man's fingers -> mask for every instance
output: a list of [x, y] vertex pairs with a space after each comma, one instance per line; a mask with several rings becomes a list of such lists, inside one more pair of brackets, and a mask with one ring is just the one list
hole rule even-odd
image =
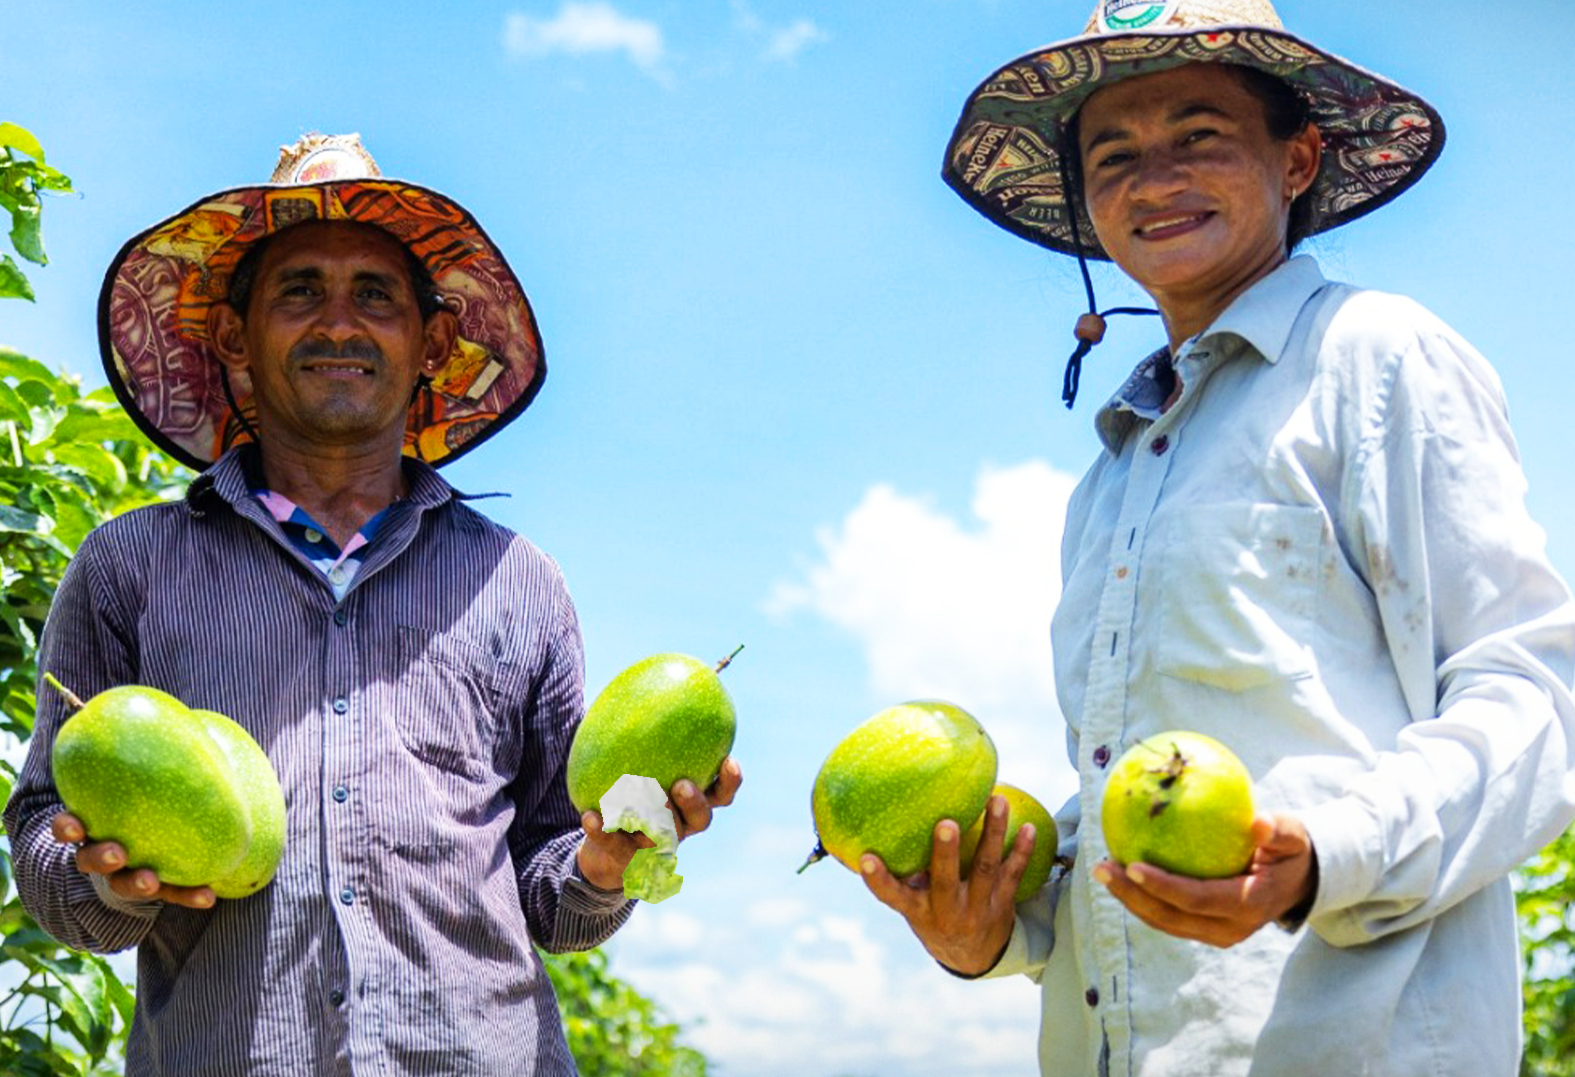
[[929, 883], [937, 905], [948, 907], [953, 906], [961, 873], [959, 840], [960, 830], [955, 820], [943, 819], [936, 824], [932, 836], [932, 852], [928, 869]]
[[987, 799], [984, 823], [979, 841], [975, 848], [969, 874], [969, 886], [969, 901], [977, 908], [987, 903], [1000, 880], [1008, 807], [1005, 797], [995, 793]]
[[108, 880], [111, 890], [124, 899], [134, 901], [160, 900], [169, 903], [197, 909], [212, 908], [217, 898], [208, 886], [184, 887], [162, 884], [154, 871], [145, 867], [119, 871], [109, 875]]
[[674, 784], [669, 796], [669, 802], [673, 807], [679, 838], [703, 831], [710, 825], [712, 814], [711, 803], [692, 781], [685, 779]]
[[164, 885], [160, 890], [158, 896], [166, 902], [192, 908], [201, 909], [213, 907], [215, 897], [211, 889], [205, 886], [197, 887], [179, 887]]
[[87, 873], [111, 874], [126, 867], [126, 855], [122, 846], [113, 842], [100, 842], [80, 846], [75, 855], [75, 862], [78, 870]]
[[84, 826], [78, 818], [69, 812], [59, 812], [51, 819], [51, 833], [56, 841], [67, 844], [85, 841], [87, 836]]
[[714, 807], [725, 807], [731, 805], [742, 782], [742, 774], [741, 765], [729, 755], [722, 763], [718, 776], [707, 792], [707, 798]]
[[1037, 831], [1032, 823], [1024, 823], [1019, 828], [1007, 857], [1002, 863], [1002, 869], [996, 881], [997, 898], [1002, 891], [1009, 897], [1015, 897], [1016, 889], [1024, 874], [1037, 841]]
[[866, 853], [859, 860], [860, 876], [875, 898], [908, 919], [923, 899], [923, 892], [909, 887], [893, 876], [877, 856]]
[[608, 831], [604, 829], [602, 817], [595, 810], [588, 810], [581, 815], [582, 829], [593, 846], [611, 851], [626, 845], [626, 852], [631, 855], [634, 849], [654, 846], [655, 842], [642, 832]]

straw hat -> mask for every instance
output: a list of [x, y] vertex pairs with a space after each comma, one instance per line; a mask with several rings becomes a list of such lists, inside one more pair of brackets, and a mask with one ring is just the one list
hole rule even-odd
[[[1380, 207], [1412, 185], [1434, 163], [1444, 143], [1443, 121], [1431, 104], [1396, 84], [1319, 49], [1286, 31], [1268, 0], [1100, 0], [1081, 36], [1033, 51], [1000, 68], [970, 94], [946, 150], [942, 177], [963, 199], [995, 223], [1024, 238], [1063, 253], [1076, 253], [1064, 194], [1060, 149], [1065, 125], [1094, 91], [1117, 80], [1199, 62], [1228, 63], [1257, 68], [1284, 80], [1305, 97], [1325, 142], [1321, 170], [1312, 188], [1315, 205], [1313, 233], [1329, 230]], [[1080, 206], [1079, 231], [1084, 254], [1109, 260]]]
[[208, 196], [129, 240], [112, 261], [99, 297], [100, 349], [110, 384], [134, 420], [159, 447], [189, 466], [203, 469], [233, 445], [250, 439], [256, 413], [245, 373], [225, 375], [207, 337], [208, 308], [227, 297], [232, 271], [255, 243], [294, 224], [320, 220], [361, 222], [387, 230], [427, 267], [445, 304], [458, 316], [459, 334], [449, 363], [415, 395], [408, 417], [405, 453], [438, 466], [451, 461], [485, 441], [525, 409], [538, 392], [546, 372], [541, 339], [527, 297], [501, 253], [467, 211], [446, 196], [404, 181], [384, 178], [356, 134], [330, 137], [312, 134], [283, 149], [270, 183], [224, 190]]

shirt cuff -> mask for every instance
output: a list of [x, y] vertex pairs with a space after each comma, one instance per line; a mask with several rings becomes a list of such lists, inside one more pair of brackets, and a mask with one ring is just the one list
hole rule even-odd
[[577, 912], [588, 914], [604, 913], [615, 910], [626, 904], [633, 904], [635, 899], [626, 898], [621, 887], [615, 890], [603, 889], [585, 878], [579, 867], [577, 855], [572, 860], [570, 873], [563, 886], [563, 896]]
[[1380, 834], [1377, 823], [1367, 808], [1356, 798], [1346, 797], [1325, 803], [1298, 814], [1311, 839], [1318, 868], [1317, 890], [1307, 918], [1312, 918], [1351, 907], [1367, 899], [1377, 886], [1382, 863]]

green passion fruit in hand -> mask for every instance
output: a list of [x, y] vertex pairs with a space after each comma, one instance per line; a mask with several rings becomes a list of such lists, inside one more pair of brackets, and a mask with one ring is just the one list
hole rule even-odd
[[995, 780], [997, 760], [995, 746], [979, 722], [962, 708], [942, 701], [915, 701], [882, 710], [851, 731], [827, 756], [813, 784], [811, 809], [820, 845], [810, 862], [827, 852], [855, 872], [862, 854], [875, 852], [894, 875], [905, 878], [928, 867], [935, 824], [948, 817], [965, 829], [980, 817]]
[[193, 710], [172, 695], [136, 684], [105, 689], [84, 703], [46, 676], [77, 709], [60, 728], [51, 753], [52, 775], [65, 808], [80, 819], [91, 841], [115, 841], [125, 848], [128, 866], [152, 868], [163, 882], [179, 886], [211, 885], [219, 897], [244, 897], [270, 882], [283, 852], [285, 800], [266, 754], [240, 725], [217, 712]]
[[686, 654], [662, 653], [641, 660], [615, 676], [590, 706], [573, 739], [566, 766], [566, 782], [571, 801], [579, 812], [596, 809], [606, 792], [625, 774], [649, 776], [667, 793], [681, 779], [690, 779], [701, 791], [711, 786], [735, 740], [736, 710], [718, 675], [737, 654], [738, 650], [714, 666]]
[[[1058, 848], [1058, 832], [1053, 818], [1047, 809], [1032, 795], [1010, 784], [997, 783], [991, 791], [991, 795], [1001, 795], [1007, 800], [1008, 810], [1002, 856], [1009, 854], [1021, 826], [1026, 823], [1033, 825], [1035, 832], [1034, 846], [1014, 896], [1014, 903], [1021, 903], [1038, 891], [1048, 880]], [[966, 877], [971, 871], [973, 858], [983, 833], [987, 813], [982, 812], [977, 820], [962, 832], [959, 847], [962, 874]]]
[[1249, 867], [1255, 846], [1250, 829], [1255, 816], [1251, 777], [1239, 759], [1219, 741], [1200, 733], [1180, 730], [1158, 733], [1134, 744], [1113, 764], [1103, 796], [1101, 815], [1104, 837], [1112, 857], [1123, 864], [1143, 862], [1176, 874], [1202, 879], [1241, 875]]

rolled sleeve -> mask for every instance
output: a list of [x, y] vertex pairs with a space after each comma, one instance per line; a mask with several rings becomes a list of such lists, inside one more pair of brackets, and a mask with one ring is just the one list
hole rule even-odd
[[1442, 326], [1422, 334], [1398, 364], [1391, 388], [1359, 454], [1356, 539], [1369, 565], [1382, 565], [1385, 578], [1374, 580], [1375, 597], [1413, 721], [1339, 799], [1304, 816], [1321, 863], [1320, 889], [1309, 922], [1328, 942], [1355, 945], [1432, 917], [1502, 876], [1564, 829], [1575, 815], [1575, 699], [1575, 602], [1545, 557], [1544, 535], [1524, 509], [1525, 483], [1495, 375], [1467, 345]]

